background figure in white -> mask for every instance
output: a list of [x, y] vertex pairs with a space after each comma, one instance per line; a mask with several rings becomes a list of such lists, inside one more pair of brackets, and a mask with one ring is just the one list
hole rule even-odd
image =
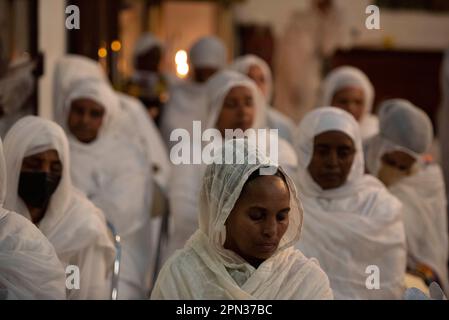
[[377, 116], [371, 113], [373, 107], [375, 91], [373, 86], [368, 77], [360, 70], [354, 67], [348, 66], [342, 66], [330, 72], [326, 77], [322, 85], [321, 92], [321, 99], [318, 106], [332, 106], [340, 108], [352, 114], [359, 124], [361, 135], [363, 142], [379, 132], [379, 122]]
[[293, 13], [290, 19], [284, 34], [278, 41], [275, 59], [275, 94], [274, 107], [282, 112], [298, 123], [307, 112], [316, 106], [325, 62], [344, 41], [345, 34], [343, 22], [342, 11], [336, 2], [331, 0], [312, 0], [310, 9]]
[[59, 92], [66, 97], [65, 101], [55, 109], [56, 119], [66, 131], [70, 143], [72, 166], [72, 176], [75, 185], [81, 189], [95, 205], [102, 209], [107, 219], [114, 225], [122, 240], [122, 260], [118, 293], [119, 299], [138, 299], [145, 298], [151, 285], [152, 257], [154, 251], [151, 232], [152, 183], [153, 181], [152, 172], [147, 158], [142, 155], [140, 148], [124, 129], [121, 120], [124, 116], [118, 96], [105, 81], [90, 79], [72, 83]]
[[428, 285], [436, 277], [443, 290], [448, 291], [448, 274], [447, 267], [449, 251], [446, 207], [447, 201], [443, 176], [440, 166], [425, 156], [430, 149], [433, 138], [433, 131], [432, 124], [426, 113], [406, 100], [396, 99], [385, 101], [380, 107], [379, 112], [380, 130], [379, 134], [367, 141], [365, 149], [366, 165], [370, 173], [378, 177], [403, 204], [404, 223], [407, 241], [408, 259], [408, 269], [414, 275], [425, 267], [431, 271], [424, 278]]
[[20, 215], [3, 208], [6, 195], [6, 167], [1, 140], [0, 141], [0, 300], [30, 300], [43, 299], [47, 300], [54, 299], [66, 299], [66, 281], [64, 269], [56, 254], [55, 249], [45, 236], [28, 220]]
[[265, 99], [265, 103], [267, 110], [267, 126], [272, 129], [279, 129], [279, 136], [290, 143], [293, 143], [293, 133], [295, 126], [294, 122], [284, 114], [270, 106], [273, 94], [273, 83], [272, 74], [269, 65], [262, 59], [254, 55], [245, 55], [234, 60], [230, 67], [232, 69], [244, 74], [253, 80], [257, 85]]
[[207, 89], [205, 84], [212, 75], [226, 66], [227, 62], [227, 51], [223, 42], [218, 38], [209, 36], [199, 39], [191, 48], [189, 52], [189, 65], [191, 72], [189, 72], [189, 79], [173, 87], [170, 92], [170, 98], [164, 109], [161, 121], [161, 129], [162, 135], [169, 148], [174, 144], [170, 139], [170, 135], [173, 130], [177, 128], [183, 128], [191, 131], [192, 127], [192, 121], [197, 120], [205, 122], [208, 116], [207, 103]]
[[[160, 133], [155, 123], [152, 118], [148, 116], [145, 108], [139, 100], [131, 96], [117, 92], [121, 111], [119, 119], [120, 122], [118, 132], [122, 132], [128, 142], [137, 147], [143, 165], [149, 166], [154, 178], [149, 180], [148, 190], [147, 194], [152, 194], [152, 204], [151, 213], [153, 217], [151, 223], [152, 248], [158, 247], [163, 216], [168, 210], [168, 181], [171, 169], [171, 165], [168, 155], [168, 151]], [[64, 103], [63, 98], [67, 96], [66, 91], [79, 81], [91, 79], [102, 81], [109, 85], [108, 79], [100, 65], [95, 61], [82, 56], [74, 55], [67, 55], [58, 61], [55, 72], [55, 90], [58, 94], [55, 95], [56, 106]], [[158, 254], [156, 250], [152, 250], [151, 254], [156, 258]], [[157, 266], [151, 266], [151, 270], [159, 267]], [[157, 262], [153, 257], [151, 261]]]
[[111, 295], [112, 272], [115, 255], [115, 250], [102, 212], [96, 207], [80, 192], [71, 185], [68, 142], [62, 129], [55, 123], [45, 119], [33, 116], [27, 116], [18, 121], [8, 132], [5, 141], [5, 155], [8, 173], [7, 178], [8, 190], [5, 204], [34, 223], [53, 245], [60, 260], [64, 266], [73, 265], [80, 269], [79, 289], [68, 289], [67, 294], [68, 299], [109, 299]]
[[[405, 234], [402, 217], [402, 207], [400, 201], [390, 194], [380, 181], [370, 175], [364, 174], [364, 164], [362, 144], [358, 124], [350, 114], [343, 110], [333, 107], [321, 107], [304, 116], [299, 128], [297, 150], [299, 163], [298, 178], [298, 185], [305, 213], [303, 233], [298, 248], [308, 257], [316, 257], [329, 278], [336, 299], [401, 299], [405, 289], [406, 252]], [[375, 266], [376, 270], [369, 271], [368, 266]]]
[[[232, 71], [227, 70], [217, 73], [208, 83], [208, 93], [210, 97], [210, 103], [208, 107], [210, 111], [209, 118], [206, 126], [202, 127], [203, 130], [213, 128], [220, 131], [221, 138], [225, 139], [225, 129], [240, 129], [244, 131], [251, 128], [256, 129], [266, 128], [266, 115], [263, 100], [255, 83], [245, 75]], [[170, 187], [170, 208], [173, 215], [174, 229], [170, 241], [168, 256], [176, 249], [181, 249], [198, 227], [198, 196], [206, 165], [202, 164], [183, 164], [174, 166]], [[296, 172], [297, 160], [293, 148], [286, 142], [280, 139], [278, 152], [280, 165], [286, 165], [287, 173]], [[193, 149], [188, 140], [185, 146], [191, 153], [199, 151]], [[171, 150], [175, 153], [184, 145], [180, 142]], [[213, 144], [219, 142], [214, 139]], [[206, 143], [202, 145], [203, 149]]]
[[163, 71], [163, 65], [165, 49], [163, 43], [152, 34], [147, 32], [141, 35], [134, 48], [133, 59], [134, 72], [126, 85], [125, 91], [129, 94], [139, 99], [142, 103], [151, 118], [158, 124], [165, 105], [168, 99], [169, 90], [171, 86], [178, 82], [177, 78]]

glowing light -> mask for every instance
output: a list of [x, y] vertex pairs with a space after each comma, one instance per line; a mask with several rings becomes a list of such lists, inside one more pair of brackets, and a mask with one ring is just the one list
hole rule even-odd
[[107, 49], [105, 48], [100, 48], [98, 51], [98, 56], [101, 58], [105, 58], [107, 55]]
[[187, 54], [185, 50], [180, 50], [176, 52], [175, 57], [176, 68], [178, 77], [182, 78], [186, 77], [189, 71], [189, 66], [187, 62]]
[[116, 40], [111, 43], [111, 50], [115, 52], [116, 52], [120, 51], [122, 46], [120, 41]]

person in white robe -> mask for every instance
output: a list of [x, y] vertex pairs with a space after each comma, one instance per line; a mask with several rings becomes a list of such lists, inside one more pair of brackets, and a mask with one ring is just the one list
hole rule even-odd
[[[115, 92], [118, 97], [120, 105], [119, 127], [117, 131], [122, 133], [126, 138], [127, 142], [137, 147], [138, 153], [143, 165], [148, 165], [153, 175], [153, 179], [149, 180], [148, 193], [152, 193], [151, 226], [152, 248], [156, 248], [160, 240], [161, 232], [163, 220], [168, 210], [168, 180], [170, 176], [171, 166], [168, 156], [168, 151], [160, 133], [155, 123], [152, 118], [148, 116], [145, 108], [139, 100], [129, 95], [123, 93]], [[56, 111], [64, 109], [64, 97], [66, 98], [70, 88], [80, 81], [93, 80], [97, 80], [102, 81], [109, 85], [108, 79], [98, 62], [82, 56], [74, 55], [66, 55], [57, 62], [55, 73], [55, 77], [54, 92], [55, 90]], [[157, 250], [152, 250], [152, 256], [157, 257]], [[157, 265], [150, 267], [157, 270]], [[56, 118], [63, 117], [57, 113]], [[157, 261], [151, 258], [156, 265]]]
[[328, 67], [327, 61], [337, 49], [347, 45], [348, 31], [344, 23], [344, 13], [338, 0], [311, 0], [309, 9], [292, 12], [284, 31], [277, 42], [274, 67], [275, 79], [275, 92], [274, 107], [290, 117], [297, 125], [305, 114], [316, 106], [319, 96], [319, 91], [323, 75]]
[[[366, 165], [369, 172], [380, 179], [388, 188], [403, 204], [404, 220], [407, 243], [408, 268], [412, 274], [421, 273], [428, 286], [433, 281], [437, 281], [446, 292], [448, 292], [448, 264], [449, 247], [447, 230], [448, 226], [446, 209], [447, 203], [444, 180], [440, 166], [427, 156], [433, 140], [433, 132], [432, 123], [426, 113], [407, 100], [393, 99], [382, 103], [379, 112], [380, 130], [379, 134], [367, 141], [365, 149]], [[430, 271], [422, 274], [426, 268]]]
[[264, 98], [267, 110], [267, 126], [270, 128], [279, 130], [279, 136], [288, 142], [293, 144], [293, 134], [295, 126], [294, 122], [284, 114], [278, 110], [270, 106], [273, 93], [273, 87], [272, 74], [269, 65], [262, 59], [254, 55], [249, 54], [238, 58], [230, 65], [230, 69], [232, 69], [242, 73], [251, 78], [258, 86], [261, 91]]
[[[244, 131], [248, 129], [261, 129], [266, 128], [266, 110], [263, 106], [263, 99], [254, 82], [246, 76], [234, 71], [224, 70], [215, 75], [208, 83], [208, 93], [210, 97], [209, 112], [209, 118], [202, 130], [213, 128], [220, 130], [221, 139], [229, 139], [225, 135], [224, 129], [240, 129]], [[198, 196], [201, 186], [201, 180], [207, 167], [202, 161], [201, 164], [179, 164], [174, 166], [170, 183], [169, 203], [172, 214], [172, 221], [173, 227], [169, 242], [169, 249], [166, 257], [172, 254], [174, 250], [182, 248], [188, 239], [198, 227], [198, 221], [197, 216], [199, 203]], [[288, 173], [296, 172], [297, 160], [293, 147], [285, 141], [279, 138], [278, 152], [280, 165], [284, 165]], [[182, 140], [170, 150], [172, 155], [177, 153], [184, 145]], [[235, 88], [243, 88], [246, 92], [230, 95]], [[189, 143], [186, 147], [191, 153], [198, 152]], [[228, 120], [222, 123], [220, 120], [224, 114], [228, 114]], [[212, 144], [216, 142], [214, 138]]]
[[318, 106], [332, 106], [341, 108], [347, 111], [353, 115], [359, 123], [361, 136], [363, 141], [368, 139], [378, 133], [379, 129], [379, 122], [377, 117], [372, 112], [374, 100], [374, 88], [368, 77], [359, 69], [349, 66], [343, 66], [335, 69], [327, 75], [323, 82], [321, 90], [321, 99]]
[[[175, 253], [164, 266], [156, 282], [151, 298], [156, 300], [173, 299], [195, 300], [200, 299], [244, 300], [263, 299], [268, 300], [285, 299], [332, 299], [333, 295], [326, 275], [313, 259], [308, 259], [299, 251], [293, 247], [300, 237], [303, 218], [303, 211], [293, 182], [285, 172], [245, 139], [227, 140], [217, 152], [213, 163], [208, 166], [202, 181], [198, 219], [199, 227], [183, 249]], [[237, 159], [240, 155], [243, 160], [240, 164], [225, 164], [225, 154], [230, 151]], [[262, 169], [272, 168], [274, 174], [263, 176]], [[251, 211], [253, 204], [266, 209], [259, 211]]]
[[[95, 78], [73, 82], [60, 93], [66, 96], [63, 104], [56, 106], [55, 115], [56, 120], [65, 130], [69, 141], [71, 153], [71, 173], [74, 184], [84, 192], [91, 201], [103, 211], [107, 220], [114, 226], [121, 238], [122, 252], [118, 294], [118, 299], [141, 299], [146, 297], [152, 281], [151, 277], [152, 257], [154, 251], [151, 232], [152, 182], [152, 172], [147, 158], [143, 157], [139, 146], [126, 133], [121, 122], [123, 115], [119, 98], [107, 83]], [[95, 132], [93, 124], [97, 126]]]
[[298, 131], [298, 143], [296, 147], [299, 162], [298, 179], [298, 186], [305, 213], [302, 237], [297, 246], [307, 257], [315, 257], [328, 276], [336, 299], [401, 299], [405, 290], [406, 246], [401, 202], [389, 193], [380, 181], [371, 175], [364, 174], [364, 164], [362, 144], [358, 125], [355, 119], [346, 111], [333, 107], [322, 107], [310, 112], [303, 118]]
[[[18, 121], [8, 132], [5, 139], [4, 146], [7, 169], [7, 192], [5, 205], [32, 221], [54, 246], [59, 258], [65, 267], [72, 265], [79, 269], [79, 286], [68, 290], [67, 295], [68, 299], [110, 299], [113, 265], [115, 257], [115, 249], [102, 212], [89, 201], [83, 194], [73, 187], [71, 181], [68, 142], [62, 129], [56, 124], [48, 120], [33, 116], [27, 116]], [[57, 157], [51, 158], [47, 152], [56, 152]]]
[[165, 106], [161, 121], [161, 133], [169, 148], [174, 145], [170, 140], [170, 135], [173, 130], [177, 128], [192, 129], [192, 121], [197, 120], [205, 122], [208, 116], [207, 103], [208, 103], [207, 90], [205, 83], [212, 75], [226, 66], [227, 62], [227, 50], [224, 44], [219, 38], [212, 36], [206, 36], [194, 43], [189, 52], [189, 66], [191, 71], [188, 79], [171, 88], [169, 100]]
[[7, 187], [6, 167], [1, 140], [0, 142], [0, 300], [51, 300], [56, 299], [61, 300], [66, 299], [66, 279], [64, 269], [52, 245], [48, 240], [29, 220], [18, 214], [4, 208]]

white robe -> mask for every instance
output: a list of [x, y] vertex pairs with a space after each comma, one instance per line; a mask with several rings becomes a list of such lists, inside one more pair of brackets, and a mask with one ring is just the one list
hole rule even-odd
[[56, 190], [52, 196], [48, 207], [43, 218], [37, 225], [40, 230], [54, 246], [59, 258], [65, 267], [69, 265], [76, 265], [80, 271], [80, 289], [69, 289], [67, 294], [69, 299], [110, 299], [111, 279], [115, 254], [115, 249], [109, 234], [103, 214], [77, 190], [72, 187], [70, 175], [68, 143], [63, 130], [53, 122], [33, 116], [28, 116], [18, 121], [10, 130], [5, 139], [5, 153], [8, 172], [8, 191], [5, 203], [10, 208], [31, 220], [29, 212], [25, 204], [18, 194], [18, 188], [22, 162], [24, 157], [48, 150], [56, 150], [63, 167], [62, 177]]
[[[158, 278], [151, 299], [244, 299], [248, 300], [259, 299], [332, 299], [333, 297], [327, 277], [314, 260], [309, 260], [291, 246], [299, 239], [302, 223], [302, 209], [293, 183], [284, 172], [290, 193], [290, 207], [288, 227], [275, 253], [256, 268], [232, 251], [225, 249], [223, 245], [226, 235], [225, 223], [229, 215], [241, 193], [243, 187], [251, 173], [261, 168], [266, 158], [253, 148], [239, 144], [235, 152], [244, 153], [244, 164], [212, 164], [207, 167], [200, 194], [199, 221], [199, 228], [183, 249], [177, 252], [164, 266]], [[257, 164], [249, 164], [248, 157], [249, 153], [257, 155]], [[283, 171], [272, 162], [267, 162], [273, 167]], [[231, 142], [221, 150], [230, 146]]]
[[[141, 148], [136, 141], [136, 136], [130, 136], [128, 131], [124, 130], [122, 121], [124, 116], [119, 99], [109, 85], [100, 80], [84, 80], [67, 87], [64, 93], [66, 97], [63, 104], [58, 107], [63, 110], [56, 110], [57, 120], [66, 131], [70, 144], [72, 165], [71, 170], [74, 184], [84, 192], [90, 200], [104, 212], [106, 219], [113, 224], [121, 238], [122, 244], [122, 253], [118, 295], [119, 299], [140, 299], [145, 297], [151, 285], [151, 271], [153, 248], [150, 214], [152, 203], [152, 179], [151, 164], [146, 156], [142, 155]], [[71, 101], [81, 97], [90, 98], [106, 108], [102, 126], [96, 140], [88, 144], [79, 142], [69, 131], [66, 123]]]
[[[303, 234], [298, 247], [307, 257], [316, 257], [324, 271], [328, 274], [336, 299], [401, 299], [405, 288], [406, 253], [405, 236], [400, 202], [386, 190], [384, 186], [375, 178], [364, 174], [364, 166], [362, 146], [358, 125], [353, 117], [345, 111], [331, 107], [324, 107], [315, 110], [304, 117], [299, 127], [297, 151], [299, 162], [298, 178], [299, 190], [305, 211]], [[338, 188], [323, 191], [309, 174], [308, 167], [312, 158], [314, 137], [321, 133], [333, 130], [344, 132], [354, 141], [356, 152], [350, 172], [344, 185]], [[369, 275], [379, 269], [379, 289], [370, 290], [366, 285], [371, 282]]]
[[45, 236], [29, 221], [20, 215], [3, 208], [4, 201], [6, 196], [6, 166], [3, 154], [3, 148], [0, 140], [0, 300], [9, 299], [66, 299], [65, 284], [65, 273], [62, 265], [57, 256], [54, 248]]

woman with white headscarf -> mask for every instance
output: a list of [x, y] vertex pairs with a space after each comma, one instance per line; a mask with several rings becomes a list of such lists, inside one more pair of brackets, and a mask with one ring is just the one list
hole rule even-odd
[[69, 289], [68, 294], [68, 299], [106, 299], [110, 297], [112, 268], [115, 255], [115, 250], [106, 226], [106, 222], [101, 212], [77, 190], [71, 184], [68, 142], [62, 129], [51, 121], [33, 116], [27, 116], [18, 121], [8, 132], [5, 141], [5, 155], [8, 174], [8, 190], [5, 203], [8, 207], [20, 213], [34, 223], [53, 245], [59, 258], [65, 266], [74, 265], [80, 269], [79, 288]]
[[[266, 114], [260, 94], [254, 82], [247, 77], [235, 71], [226, 70], [218, 73], [207, 83], [210, 98], [209, 109], [209, 118], [204, 129], [216, 128], [220, 136], [218, 140], [213, 140], [212, 144], [222, 143], [223, 139], [230, 139], [225, 136], [225, 129], [240, 129], [244, 131], [248, 129], [260, 129], [265, 128]], [[174, 224], [173, 234], [170, 239], [169, 255], [175, 250], [183, 247], [185, 243], [198, 227], [198, 196], [201, 186], [201, 181], [207, 165], [203, 164], [182, 164], [174, 166], [171, 179], [169, 200]], [[297, 161], [294, 151], [290, 152], [290, 145], [279, 138], [279, 160], [282, 165], [286, 164], [287, 170], [295, 172]], [[171, 149], [171, 156], [176, 155], [184, 144], [180, 142]], [[191, 147], [189, 142], [187, 148], [191, 153], [199, 151]]]
[[293, 121], [283, 114], [269, 105], [272, 98], [273, 90], [272, 76], [271, 71], [267, 63], [259, 57], [249, 54], [235, 59], [230, 68], [246, 75], [252, 79], [257, 85], [265, 99], [266, 109], [267, 107], [267, 124], [269, 128], [278, 129], [280, 137], [291, 143], [293, 142], [293, 133], [295, 125], [294, 125]]
[[227, 53], [226, 48], [222, 41], [216, 37], [208, 36], [200, 39], [192, 46], [189, 52], [189, 64], [191, 72], [191, 76], [189, 80], [180, 83], [172, 88], [170, 92], [170, 97], [164, 109], [161, 121], [161, 131], [164, 138], [170, 148], [173, 144], [169, 138], [172, 131], [178, 128], [183, 128], [191, 131], [192, 127], [192, 121], [197, 120], [205, 122], [207, 119], [207, 89], [205, 83], [212, 75], [226, 66], [227, 60]]
[[360, 70], [354, 67], [348, 66], [342, 66], [330, 72], [325, 79], [322, 85], [321, 92], [321, 99], [320, 106], [334, 106], [345, 110], [352, 114], [359, 123], [361, 136], [363, 141], [373, 136], [378, 133], [378, 118], [371, 113], [374, 100], [374, 88], [368, 77]]
[[299, 191], [305, 212], [303, 232], [298, 248], [308, 257], [316, 257], [324, 271], [328, 274], [336, 299], [399, 299], [403, 296], [406, 264], [405, 236], [400, 202], [374, 177], [364, 174], [364, 165], [362, 143], [357, 122], [349, 113], [334, 107], [321, 107], [304, 116], [299, 128], [297, 149], [299, 164], [298, 177]]
[[[171, 164], [168, 157], [168, 152], [159, 130], [153, 120], [148, 114], [140, 101], [133, 97], [119, 92], [115, 92], [118, 98], [120, 106], [119, 116], [117, 116], [119, 124], [115, 131], [120, 133], [122, 139], [126, 139], [127, 143], [133, 145], [137, 148], [140, 161], [150, 169], [154, 178], [148, 187], [148, 194], [152, 194], [152, 207], [151, 212], [153, 216], [151, 223], [153, 242], [152, 247], [156, 247], [161, 228], [162, 216], [167, 210], [167, 203], [168, 181], [171, 169]], [[56, 118], [61, 119], [60, 111], [64, 109], [64, 102], [73, 87], [78, 83], [89, 80], [93, 81], [97, 80], [110, 86], [107, 77], [98, 62], [81, 56], [73, 55], [67, 55], [59, 60], [56, 66], [54, 87], [56, 107]]]
[[445, 193], [445, 186], [441, 168], [431, 160], [426, 158], [426, 154], [430, 149], [433, 138], [433, 131], [432, 124], [426, 113], [406, 100], [398, 99], [386, 100], [379, 108], [380, 133], [366, 142], [366, 164], [369, 172], [380, 179], [402, 203], [404, 207], [404, 222], [407, 242], [408, 256], [407, 265], [410, 273], [420, 275], [429, 286], [432, 281], [437, 281], [445, 291], [449, 292], [447, 267], [449, 250], [446, 209], [447, 201]]
[[151, 168], [146, 158], [142, 156], [138, 145], [130, 140], [120, 121], [123, 116], [119, 98], [109, 85], [99, 80], [80, 80], [67, 89], [65, 102], [55, 112], [57, 121], [65, 129], [70, 143], [72, 166], [72, 177], [74, 184], [84, 192], [93, 203], [103, 210], [106, 217], [115, 227], [122, 240], [122, 259], [118, 295], [119, 299], [139, 299], [145, 297], [151, 282], [150, 268], [153, 249], [150, 214], [152, 203], [153, 183]]
[[[292, 246], [298, 241], [301, 232], [303, 211], [293, 182], [283, 170], [267, 158], [245, 139], [227, 140], [223, 148], [218, 149], [214, 162], [207, 167], [202, 183], [200, 197], [199, 218], [199, 228], [181, 251], [177, 252], [164, 266], [159, 276], [152, 294], [151, 299], [332, 299], [332, 294], [327, 277], [315, 261], [307, 258]], [[240, 155], [244, 159], [241, 164], [224, 164], [225, 154], [230, 151], [237, 159]], [[270, 175], [263, 175], [262, 169], [274, 169]], [[253, 156], [255, 161], [248, 160]], [[260, 210], [253, 209], [257, 205]]]
[[56, 254], [55, 249], [44, 235], [29, 221], [20, 215], [8, 210], [3, 207], [6, 194], [6, 166], [3, 154], [3, 148], [0, 140], [0, 300], [49, 299], [66, 299], [65, 284], [65, 276], [64, 269]]

